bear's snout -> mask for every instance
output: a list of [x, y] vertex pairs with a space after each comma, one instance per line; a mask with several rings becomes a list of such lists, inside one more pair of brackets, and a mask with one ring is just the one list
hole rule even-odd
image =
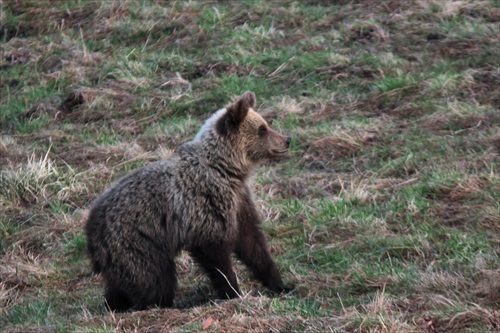
[[267, 157], [271, 158], [288, 157], [288, 153], [290, 146], [291, 141], [291, 137], [285, 136], [278, 133], [272, 130], [270, 130], [271, 135], [272, 135], [269, 142], [270, 142], [270, 156]]

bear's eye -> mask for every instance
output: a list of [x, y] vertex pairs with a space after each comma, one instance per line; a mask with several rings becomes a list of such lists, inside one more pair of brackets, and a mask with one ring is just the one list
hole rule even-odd
[[258, 134], [260, 137], [264, 136], [267, 132], [267, 127], [263, 125], [259, 127]]

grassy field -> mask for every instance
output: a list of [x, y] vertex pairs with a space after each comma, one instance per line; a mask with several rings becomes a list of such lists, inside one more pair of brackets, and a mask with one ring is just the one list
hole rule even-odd
[[[2, 1], [0, 9], [0, 332], [197, 332], [201, 330], [222, 332], [500, 332], [500, 38], [500, 1], [398, 0], [280, 1], [203, 2], [181, 1]], [[290, 295], [272, 298], [250, 276], [240, 263], [236, 267], [243, 294], [239, 300], [218, 301], [207, 279], [185, 253], [178, 259], [180, 282], [175, 308], [118, 314], [105, 311], [99, 277], [92, 274], [87, 257], [83, 226], [90, 203], [119, 176], [166, 156], [182, 142], [191, 139], [207, 117], [247, 89], [256, 92], [259, 112], [279, 131], [292, 136], [292, 158], [260, 167], [253, 181], [257, 199], [265, 217], [264, 227], [285, 281], [297, 286]]]

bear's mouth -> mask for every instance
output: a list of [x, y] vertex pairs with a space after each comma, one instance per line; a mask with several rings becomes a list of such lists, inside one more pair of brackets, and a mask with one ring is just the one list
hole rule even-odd
[[272, 152], [273, 154], [278, 156], [285, 155], [287, 154], [289, 150], [287, 149], [273, 149]]

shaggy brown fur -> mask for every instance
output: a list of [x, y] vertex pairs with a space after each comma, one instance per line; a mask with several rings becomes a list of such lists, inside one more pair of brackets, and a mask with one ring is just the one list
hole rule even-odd
[[176, 284], [176, 271], [174, 259], [182, 249], [188, 250], [195, 260], [204, 268], [221, 297], [237, 297], [239, 290], [230, 258], [233, 251], [269, 290], [278, 293], [290, 290], [283, 283], [275, 263], [271, 257], [264, 235], [259, 226], [261, 218], [247, 181], [251, 173], [263, 160], [287, 155], [290, 139], [273, 131], [255, 110], [255, 94], [247, 92], [226, 108], [219, 111], [207, 120], [193, 141], [183, 144], [176, 154], [167, 159], [149, 165], [122, 178], [96, 200], [91, 209], [85, 229], [88, 240], [88, 251], [94, 272], [102, 274], [105, 286], [105, 298], [111, 310], [142, 309], [152, 306], [172, 306]]

